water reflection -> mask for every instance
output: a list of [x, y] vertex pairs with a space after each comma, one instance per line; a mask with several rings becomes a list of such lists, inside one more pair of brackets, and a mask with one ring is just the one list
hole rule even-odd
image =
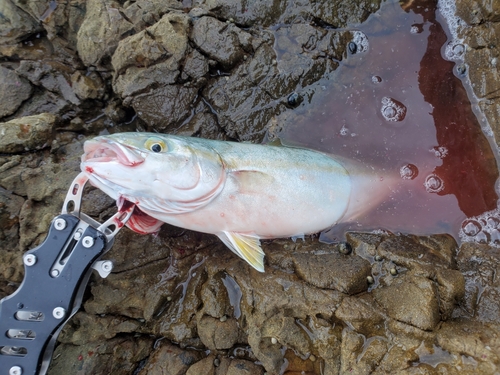
[[444, 59], [441, 52], [454, 51], [453, 59], [463, 55], [464, 46], [460, 44], [448, 45], [446, 33], [441, 25], [433, 2], [416, 1], [401, 6], [396, 2], [384, 3], [380, 10], [357, 28], [368, 42], [344, 60], [336, 71], [328, 75], [315, 86], [312, 94], [295, 109], [284, 114], [278, 120], [285, 125], [279, 136], [283, 143], [304, 146], [356, 160], [384, 174], [390, 173], [401, 177], [391, 196], [376, 209], [355, 223], [337, 226], [322, 235], [323, 240], [340, 239], [345, 230], [376, 229], [423, 234], [446, 232], [458, 237], [460, 226], [464, 219], [496, 208], [498, 196], [494, 188], [498, 173], [495, 157], [475, 115], [462, 82], [453, 72], [455, 63]]

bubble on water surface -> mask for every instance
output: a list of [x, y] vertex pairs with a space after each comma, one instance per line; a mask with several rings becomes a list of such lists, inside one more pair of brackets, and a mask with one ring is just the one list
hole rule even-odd
[[406, 106], [400, 102], [392, 98], [388, 97], [383, 97], [381, 103], [382, 101], [381, 113], [387, 121], [396, 122], [402, 121], [405, 118], [407, 110]]
[[353, 37], [352, 42], [355, 43], [356, 47], [356, 52], [366, 52], [368, 49], [369, 45], [368, 38], [363, 32], [359, 31], [355, 31], [353, 32], [352, 33]]
[[410, 33], [413, 34], [418, 34], [422, 32], [423, 32], [423, 25], [421, 24], [413, 24], [410, 29]]
[[482, 227], [480, 223], [478, 221], [474, 220], [467, 220], [462, 223], [462, 230], [465, 235], [471, 237], [475, 236], [481, 231]]
[[437, 157], [441, 159], [442, 159], [448, 155], [448, 150], [446, 147], [442, 146], [436, 146], [431, 150], [435, 155]]
[[495, 247], [500, 247], [500, 208], [496, 209], [468, 219], [464, 220], [459, 234], [461, 241], [466, 242], [485, 243]]
[[445, 58], [451, 61], [462, 61], [466, 50], [465, 45], [458, 41], [451, 41], [446, 45], [445, 50]]
[[444, 184], [442, 180], [437, 175], [431, 174], [426, 179], [424, 183], [425, 189], [426, 187], [427, 192], [432, 193], [437, 193], [443, 190], [444, 188]]
[[406, 164], [400, 168], [400, 172], [401, 178], [407, 180], [411, 180], [415, 179], [418, 175], [418, 168], [413, 164]]

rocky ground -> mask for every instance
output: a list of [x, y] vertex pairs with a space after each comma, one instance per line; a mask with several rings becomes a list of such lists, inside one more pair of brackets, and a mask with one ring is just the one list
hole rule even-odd
[[[500, 374], [500, 307], [499, 250], [486, 245], [467, 243], [459, 246], [450, 235], [425, 236], [349, 233], [347, 239], [352, 249], [319, 243], [313, 236], [303, 241], [279, 240], [265, 241], [266, 272], [259, 274], [225, 248], [215, 237], [164, 226], [157, 236], [140, 236], [124, 228], [106, 258], [114, 260], [115, 268], [109, 278], [92, 277], [81, 311], [70, 321], [61, 334], [49, 374], [144, 374], [233, 375], [256, 374]], [[70, 2], [5, 0], [0, 3], [0, 215], [0, 297], [13, 293], [23, 278], [22, 253], [42, 242], [53, 217], [58, 214], [70, 182], [77, 175], [83, 141], [100, 133], [140, 129], [212, 138], [259, 142], [274, 127], [273, 118], [296, 107], [300, 92], [334, 69], [356, 46], [352, 32], [341, 29], [364, 20], [381, 6], [378, 0], [297, 2], [287, 1], [149, 1], [75, 0]], [[465, 57], [473, 89], [498, 141], [500, 134], [500, 78], [498, 72], [500, 13], [499, 2], [458, 0], [457, 13], [468, 25], [459, 32], [468, 45]], [[83, 211], [101, 221], [114, 211], [114, 202], [95, 189], [87, 189]], [[280, 35], [280, 46], [288, 46], [278, 64], [271, 25], [290, 24], [289, 32]], [[301, 53], [285, 54], [301, 45]], [[427, 5], [416, 0], [404, 6]]]

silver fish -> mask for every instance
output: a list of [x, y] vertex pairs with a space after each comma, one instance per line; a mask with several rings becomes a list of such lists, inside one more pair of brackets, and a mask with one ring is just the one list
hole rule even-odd
[[150, 133], [120, 133], [99, 137], [85, 142], [81, 168], [88, 176], [91, 183], [116, 200], [119, 206], [128, 200], [136, 205], [136, 210], [127, 225], [138, 233], [153, 233], [165, 222], [183, 228], [217, 235], [230, 249], [259, 271], [264, 272], [264, 256], [259, 239], [294, 237], [318, 232], [340, 222], [351, 221], [376, 205], [390, 193], [390, 179], [381, 179], [351, 162], [315, 151], [290, 147], [219, 141]]

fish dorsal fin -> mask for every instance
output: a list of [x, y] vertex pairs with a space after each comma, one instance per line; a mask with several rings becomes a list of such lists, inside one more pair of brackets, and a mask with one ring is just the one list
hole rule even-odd
[[260, 272], [264, 272], [264, 253], [260, 246], [260, 238], [254, 235], [249, 235], [233, 232], [224, 231], [218, 234], [218, 237], [236, 254], [249, 263], [253, 267]]

